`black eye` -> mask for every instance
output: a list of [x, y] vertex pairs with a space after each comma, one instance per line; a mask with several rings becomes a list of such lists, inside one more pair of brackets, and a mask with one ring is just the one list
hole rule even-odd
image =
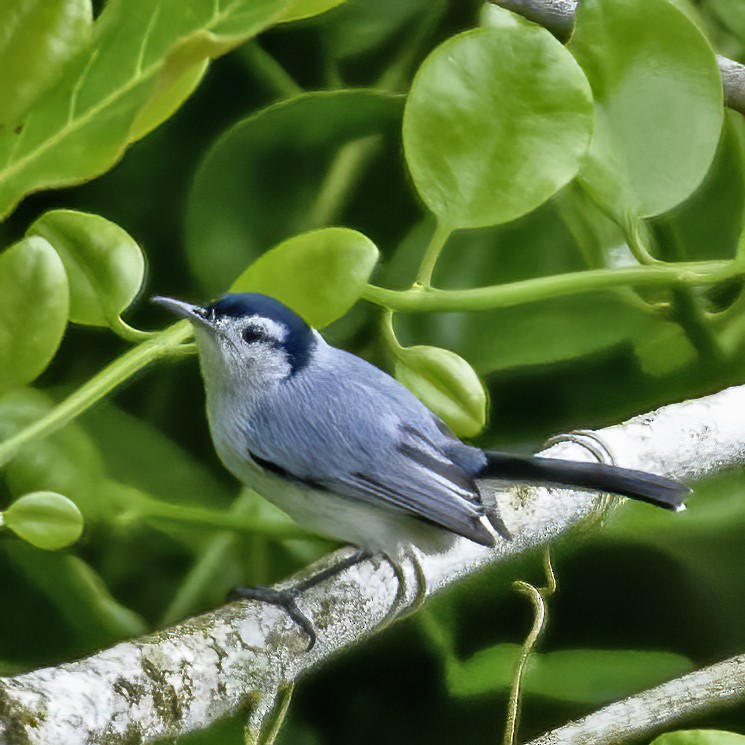
[[262, 340], [266, 338], [266, 334], [264, 330], [255, 326], [251, 325], [244, 328], [241, 333], [243, 340], [247, 343], [251, 343]]

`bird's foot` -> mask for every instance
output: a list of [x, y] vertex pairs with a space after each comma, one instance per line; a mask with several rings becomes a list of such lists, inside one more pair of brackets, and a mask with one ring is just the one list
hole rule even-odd
[[398, 559], [388, 554], [384, 554], [385, 558], [391, 567], [397, 582], [397, 591], [392, 605], [381, 625], [385, 628], [399, 618], [415, 612], [425, 603], [428, 592], [428, 586], [427, 579], [415, 548], [410, 547], [404, 551], [403, 559], [408, 559], [414, 571], [413, 599], [409, 600], [410, 586], [403, 568]]
[[364, 560], [370, 556], [368, 552], [360, 550], [345, 559], [303, 580], [299, 581], [289, 588], [283, 589], [262, 586], [252, 587], [238, 587], [233, 589], [229, 596], [230, 600], [245, 599], [256, 600], [274, 605], [283, 609], [294, 623], [307, 635], [309, 640], [306, 651], [310, 651], [316, 643], [317, 635], [313, 623], [299, 608], [296, 601], [302, 593]]
[[306, 651], [310, 651], [316, 643], [317, 637], [314, 626], [308, 617], [297, 606], [296, 599], [301, 593], [301, 589], [294, 587], [287, 589], [278, 589], [262, 586], [252, 587], [237, 587], [233, 589], [229, 596], [231, 600], [246, 599], [255, 600], [271, 604], [283, 609], [294, 623], [307, 635], [309, 640]]

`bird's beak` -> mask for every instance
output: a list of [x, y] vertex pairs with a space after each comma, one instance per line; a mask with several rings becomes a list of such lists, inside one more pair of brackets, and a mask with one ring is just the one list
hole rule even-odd
[[172, 298], [161, 296], [153, 296], [150, 301], [165, 308], [176, 315], [187, 319], [198, 325], [213, 330], [215, 326], [207, 319], [207, 312], [203, 307]]

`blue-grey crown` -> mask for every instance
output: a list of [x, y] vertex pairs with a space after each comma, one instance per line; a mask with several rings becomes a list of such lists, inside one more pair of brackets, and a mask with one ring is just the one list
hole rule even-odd
[[276, 299], [259, 293], [232, 293], [223, 296], [206, 308], [207, 318], [215, 320], [222, 318], [249, 318], [253, 316], [260, 316], [282, 324], [287, 330], [287, 335], [281, 347], [287, 353], [293, 374], [307, 365], [316, 341], [309, 325], [296, 313]]

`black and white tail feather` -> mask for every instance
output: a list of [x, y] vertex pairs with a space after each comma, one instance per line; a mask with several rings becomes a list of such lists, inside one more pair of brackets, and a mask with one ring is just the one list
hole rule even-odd
[[684, 501], [691, 489], [675, 480], [648, 473], [600, 463], [571, 461], [535, 456], [525, 456], [486, 450], [487, 463], [477, 475], [479, 479], [489, 478], [591, 490], [617, 494], [673, 511], [685, 510]]

